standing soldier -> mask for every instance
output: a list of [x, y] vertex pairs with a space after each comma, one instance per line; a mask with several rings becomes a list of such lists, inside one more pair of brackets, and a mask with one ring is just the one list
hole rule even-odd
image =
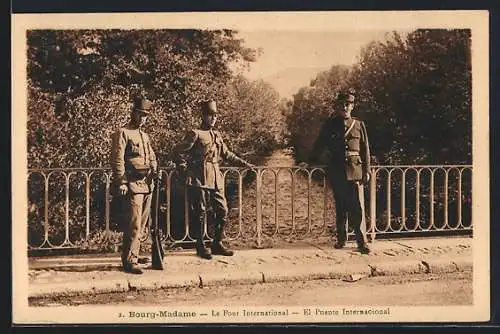
[[[189, 131], [183, 140], [174, 150], [178, 158], [178, 167], [186, 177], [186, 181], [189, 188], [189, 198], [194, 215], [196, 245], [197, 255], [205, 259], [211, 259], [213, 255], [233, 256], [234, 252], [223, 247], [222, 240], [228, 209], [224, 191], [225, 189], [224, 179], [219, 167], [220, 163], [227, 161], [250, 168], [255, 166], [238, 157], [230, 151], [224, 142], [221, 133], [213, 129], [217, 119], [217, 111], [216, 102], [212, 101], [202, 102], [201, 109], [202, 124], [200, 129]], [[211, 252], [205, 247], [203, 238], [204, 234], [204, 224], [208, 205], [213, 208], [215, 216], [215, 235], [211, 247]]]
[[[155, 178], [158, 172], [156, 157], [150, 142], [149, 136], [142, 128], [152, 108], [152, 103], [145, 99], [139, 98], [134, 101], [130, 122], [126, 126], [119, 129], [112, 135], [112, 143], [111, 162], [114, 194], [122, 196], [124, 208], [124, 219], [121, 223], [124, 231], [122, 257], [123, 271], [135, 274], [142, 274], [142, 270], [138, 265], [141, 232], [150, 219], [151, 204]], [[161, 261], [153, 262], [153, 269], [163, 269]]]
[[[358, 250], [367, 255], [370, 251], [366, 244], [366, 237], [361, 229], [361, 224], [364, 213], [364, 204], [360, 198], [363, 191], [363, 184], [368, 182], [370, 178], [370, 151], [367, 133], [364, 123], [360, 120], [350, 116], [354, 106], [355, 97], [353, 92], [341, 92], [337, 98], [335, 107], [336, 115], [327, 119], [323, 125], [314, 145], [309, 161], [312, 163], [316, 162], [324, 148], [328, 148], [331, 154], [331, 158], [328, 167], [329, 178], [333, 189], [336, 208], [336, 224], [337, 240], [334, 246], [337, 249], [344, 248], [346, 240], [346, 221], [348, 221], [355, 233]], [[308, 166], [304, 162], [301, 166]]]

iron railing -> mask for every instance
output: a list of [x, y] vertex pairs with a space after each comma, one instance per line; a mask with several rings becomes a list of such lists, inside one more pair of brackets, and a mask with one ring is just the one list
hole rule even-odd
[[[260, 247], [266, 238], [298, 239], [333, 234], [335, 211], [325, 168], [320, 166], [311, 168], [287, 167], [257, 167], [251, 170], [243, 168], [229, 167], [223, 168], [229, 208], [228, 225], [225, 232], [227, 239], [253, 241]], [[365, 213], [362, 228], [366, 231], [370, 241], [386, 236], [463, 232], [472, 231], [472, 165], [448, 165], [444, 166], [373, 166], [371, 181], [360, 194], [367, 196]], [[110, 191], [111, 181], [109, 168], [54, 168], [50, 169], [28, 169], [28, 249], [80, 248], [82, 243], [96, 235], [101, 236], [103, 240], [117, 244], [121, 243], [118, 214], [123, 210], [115, 205]], [[173, 168], [161, 168], [156, 187], [157, 196], [152, 206], [152, 214], [161, 228], [163, 242], [183, 244], [195, 241], [191, 233], [189, 202], [186, 185]], [[205, 224], [205, 238], [212, 239], [211, 224]], [[149, 233], [143, 233], [144, 238], [148, 238]], [[347, 234], [352, 238], [352, 231]]]

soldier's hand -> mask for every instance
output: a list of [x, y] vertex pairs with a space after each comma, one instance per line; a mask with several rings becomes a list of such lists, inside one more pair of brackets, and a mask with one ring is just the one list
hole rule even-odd
[[309, 166], [309, 164], [305, 162], [301, 162], [297, 165], [301, 168], [308, 168]]
[[161, 180], [161, 173], [157, 172], [159, 171], [153, 170], [151, 174], [151, 179], [154, 180]]
[[176, 170], [179, 172], [185, 172], [187, 168], [187, 163], [185, 162], [180, 162], [176, 164]]
[[128, 186], [125, 184], [121, 184], [123, 185], [120, 185], [119, 189], [120, 195], [126, 195], [128, 191]]
[[184, 178], [186, 174], [187, 170], [187, 162], [180, 162], [176, 163], [176, 172], [179, 177]]
[[257, 166], [251, 163], [246, 163], [245, 166], [248, 168], [253, 169]]

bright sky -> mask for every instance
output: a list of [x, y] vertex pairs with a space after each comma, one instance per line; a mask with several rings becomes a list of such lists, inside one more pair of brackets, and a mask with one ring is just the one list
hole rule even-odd
[[245, 74], [249, 79], [263, 78], [288, 68], [328, 68], [336, 64], [344, 64], [349, 65], [355, 63], [362, 47], [373, 40], [383, 40], [388, 31], [348, 31], [344, 32], [334, 31], [319, 32], [295, 31], [282, 31], [271, 30], [267, 31], [240, 31], [238, 35], [245, 40], [245, 46], [253, 48], [261, 48], [263, 52], [256, 62], [251, 64], [250, 71]]

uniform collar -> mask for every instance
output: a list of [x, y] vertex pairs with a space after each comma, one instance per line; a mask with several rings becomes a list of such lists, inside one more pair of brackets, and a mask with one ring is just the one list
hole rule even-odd
[[[337, 115], [332, 118], [330, 119], [333, 121], [340, 124], [344, 124], [345, 123], [345, 119], [341, 117], [338, 115]], [[352, 117], [351, 118], [352, 120]]]
[[127, 129], [128, 128], [132, 130], [141, 130], [141, 127], [138, 125], [134, 124], [131, 122], [130, 121], [127, 125]]

